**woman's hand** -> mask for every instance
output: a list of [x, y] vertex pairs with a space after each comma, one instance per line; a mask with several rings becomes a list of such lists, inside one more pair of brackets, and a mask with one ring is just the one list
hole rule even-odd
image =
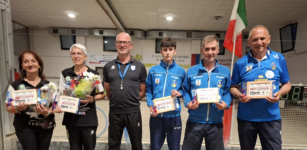
[[63, 113], [63, 112], [60, 107], [56, 106], [53, 110], [53, 113]]
[[86, 95], [87, 99], [85, 100], [80, 100], [81, 103], [93, 103], [94, 101], [92, 96], [90, 95]]
[[41, 104], [36, 104], [36, 108], [34, 108], [34, 111], [38, 113], [46, 116], [47, 115], [48, 115], [49, 110]]
[[19, 103], [19, 104], [16, 109], [19, 113], [20, 112], [25, 110], [29, 107], [28, 104], [23, 103]]

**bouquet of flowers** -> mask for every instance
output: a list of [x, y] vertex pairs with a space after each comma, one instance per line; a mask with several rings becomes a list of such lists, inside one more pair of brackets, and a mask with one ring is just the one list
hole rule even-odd
[[100, 76], [98, 75], [96, 75], [90, 72], [81, 72], [75, 80], [70, 78], [69, 76], [65, 78], [66, 82], [65, 84], [65, 88], [64, 95], [69, 96], [76, 97], [84, 100], [87, 99], [86, 95], [90, 95], [90, 94], [93, 90], [95, 87], [95, 85], [100, 84], [100, 81], [98, 80]]
[[[49, 84], [45, 84], [44, 86], [37, 90], [38, 94], [38, 103], [43, 105], [44, 107], [49, 108], [49, 104], [54, 101], [53, 98], [57, 98], [56, 97], [55, 93], [57, 92], [57, 88], [55, 83], [51, 82]], [[31, 109], [29, 110], [33, 110], [33, 108], [36, 108], [36, 105], [32, 105], [28, 107]]]

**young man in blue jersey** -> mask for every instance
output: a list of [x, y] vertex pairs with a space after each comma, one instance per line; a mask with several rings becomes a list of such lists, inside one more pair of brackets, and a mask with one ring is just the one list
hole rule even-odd
[[[186, 128], [184, 140], [182, 150], [200, 150], [202, 144], [203, 138], [205, 138], [206, 150], [224, 150], [223, 135], [223, 119], [224, 111], [222, 110], [229, 108], [231, 101], [231, 95], [229, 90], [231, 85], [230, 76], [230, 72], [228, 68], [219, 64], [216, 57], [219, 52], [219, 39], [214, 35], [208, 35], [203, 39], [202, 43], [201, 52], [204, 58], [199, 64], [192, 67], [187, 71], [187, 74], [183, 85], [185, 93], [184, 98], [184, 105], [189, 108], [189, 117], [186, 124]], [[202, 88], [219, 88], [219, 93], [220, 101], [215, 103], [204, 103], [200, 104], [195, 100], [196, 90]]]
[[[177, 52], [176, 47], [176, 42], [173, 38], [169, 37], [162, 38], [161, 45], [160, 43], [161, 48], [160, 52], [163, 58], [160, 64], [152, 67], [149, 71], [146, 81], [146, 86], [147, 104], [150, 109], [150, 115], [151, 113], [150, 122], [150, 132], [151, 150], [160, 150], [164, 143], [166, 135], [169, 150], [180, 150], [180, 141], [181, 137], [182, 125], [180, 114], [181, 109], [179, 99], [183, 94], [182, 86], [185, 76], [185, 70], [177, 64], [175, 63], [174, 58]], [[162, 113], [157, 113], [154, 109], [153, 99], [161, 98], [166, 96], [178, 97], [174, 99], [178, 102], [176, 110]]]
[[[279, 107], [279, 98], [283, 95], [287, 94], [291, 88], [290, 80], [286, 62], [282, 54], [273, 51], [268, 47], [271, 37], [266, 27], [257, 24], [249, 33], [248, 44], [251, 48], [250, 52], [236, 62], [233, 71], [231, 93], [240, 100], [238, 110], [237, 121], [238, 119], [238, 128], [240, 144], [242, 150], [249, 150], [254, 149], [256, 142], [257, 134], [259, 134], [260, 139], [263, 150], [281, 150], [281, 119]], [[269, 96], [263, 99], [251, 99], [249, 96], [245, 97], [238, 88], [248, 81], [273, 81], [273, 96]], [[279, 90], [280, 83], [283, 85]]]

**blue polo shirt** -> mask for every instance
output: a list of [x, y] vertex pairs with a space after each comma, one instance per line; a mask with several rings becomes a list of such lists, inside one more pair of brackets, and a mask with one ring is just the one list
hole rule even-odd
[[[232, 78], [232, 84], [237, 85], [241, 84], [242, 87], [246, 82], [251, 81], [273, 81], [273, 94], [279, 91], [279, 83], [285, 84], [290, 81], [290, 79], [285, 59], [282, 54], [273, 51], [268, 47], [267, 53], [261, 61], [259, 61], [253, 57], [251, 52], [240, 59], [236, 62], [234, 68]], [[251, 99], [251, 101], [247, 103], [243, 103], [239, 102], [238, 113], [237, 118], [248, 121], [257, 122], [265, 122], [277, 120], [281, 119], [279, 106], [279, 102], [275, 103], [271, 103], [265, 99]]]

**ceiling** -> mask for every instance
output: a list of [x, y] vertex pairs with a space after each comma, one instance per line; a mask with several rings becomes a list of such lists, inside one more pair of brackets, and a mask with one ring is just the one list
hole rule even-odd
[[[132, 29], [151, 30], [155, 29], [164, 30], [190, 30], [213, 31], [226, 31], [227, 29], [234, 2], [234, 0], [100, 0], [108, 2], [114, 13], [126, 29]], [[27, 26], [37, 26], [41, 28], [54, 27], [92, 28], [116, 28], [113, 22], [99, 4], [96, 0], [11, 0], [11, 10], [13, 20]], [[298, 19], [307, 15], [307, 0], [246, 0], [246, 9], [248, 25], [247, 30], [258, 24], [262, 24], [270, 28], [277, 25], [281, 26], [296, 22]], [[70, 18], [66, 15], [70, 12], [76, 14], [76, 18]], [[171, 16], [175, 19], [171, 21], [166, 21], [166, 16]], [[213, 16], [222, 16], [221, 20], [214, 20]]]

